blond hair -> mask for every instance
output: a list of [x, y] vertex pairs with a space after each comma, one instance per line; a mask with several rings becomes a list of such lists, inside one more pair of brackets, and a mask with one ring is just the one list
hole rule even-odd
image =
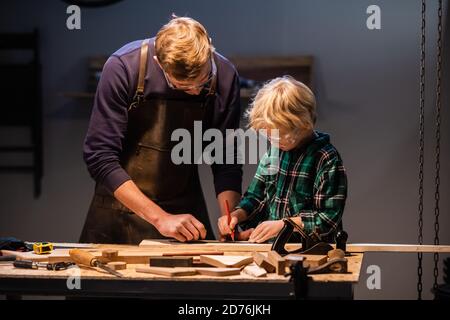
[[181, 80], [194, 79], [198, 77], [204, 65], [210, 61], [211, 56], [215, 48], [211, 45], [211, 41], [205, 28], [197, 21], [188, 17], [178, 17], [173, 14], [173, 19], [163, 26], [156, 35], [155, 46], [156, 56], [163, 69], [176, 79]]
[[274, 79], [265, 84], [258, 92], [252, 103], [251, 108], [247, 114], [249, 118], [249, 126], [256, 130], [263, 129], [275, 129], [287, 131], [288, 133], [293, 132], [299, 129], [304, 130], [312, 130], [316, 121], [316, 104], [314, 94], [306, 85], [290, 76], [282, 76]]

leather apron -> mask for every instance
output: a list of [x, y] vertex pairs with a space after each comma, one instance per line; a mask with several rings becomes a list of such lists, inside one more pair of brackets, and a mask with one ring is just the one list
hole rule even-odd
[[[172, 147], [180, 142], [171, 140], [172, 133], [175, 129], [184, 128], [194, 137], [194, 121], [203, 121], [208, 106], [212, 106], [210, 99], [214, 99], [216, 83], [214, 78], [209, 94], [189, 100], [172, 100], [153, 97], [148, 99], [144, 99], [144, 88], [149, 46], [148, 39], [143, 41], [141, 46], [138, 84], [133, 103], [129, 106], [127, 131], [123, 143], [123, 148], [120, 159], [121, 165], [141, 191], [168, 213], [175, 214], [190, 213], [203, 223], [207, 231], [207, 239], [214, 239], [199, 179], [197, 166], [192, 160], [191, 164], [174, 164], [171, 159]], [[109, 191], [101, 184], [97, 184], [84, 227], [79, 242], [98, 243], [137, 244], [144, 239], [164, 238], [155, 227], [132, 212], [113, 197]]]

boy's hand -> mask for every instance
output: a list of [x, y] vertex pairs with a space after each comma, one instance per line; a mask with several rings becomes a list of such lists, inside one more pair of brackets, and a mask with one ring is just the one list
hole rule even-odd
[[231, 217], [230, 224], [228, 224], [228, 218], [225, 214], [224, 216], [221, 216], [218, 220], [218, 227], [220, 236], [220, 240], [223, 241], [226, 239], [227, 235], [231, 234], [231, 230], [234, 229], [238, 222], [237, 217], [232, 215]]
[[[218, 220], [218, 227], [221, 241], [225, 241], [227, 236], [227, 235], [231, 234], [231, 231], [236, 228], [237, 224], [246, 216], [246, 212], [242, 209], [238, 209], [230, 213], [231, 217], [230, 224], [228, 224], [228, 215], [221, 216]], [[249, 236], [253, 229], [251, 229], [240, 233], [236, 233], [236, 240], [247, 240]]]
[[280, 232], [284, 225], [284, 222], [281, 220], [277, 220], [273, 221], [265, 221], [259, 224], [251, 234], [249, 240], [251, 242], [262, 243], [274, 237]]

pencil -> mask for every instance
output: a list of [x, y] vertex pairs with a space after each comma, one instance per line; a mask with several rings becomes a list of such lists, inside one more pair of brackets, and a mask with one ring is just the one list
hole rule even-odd
[[[229, 204], [227, 200], [225, 200], [226, 213], [227, 213], [228, 220], [228, 224], [232, 223], [231, 222], [231, 215], [229, 207]], [[231, 231], [231, 238], [233, 242], [235, 239], [235, 233], [233, 228]]]

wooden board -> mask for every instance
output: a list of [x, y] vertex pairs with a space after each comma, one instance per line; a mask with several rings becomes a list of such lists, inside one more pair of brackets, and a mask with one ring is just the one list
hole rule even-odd
[[[259, 244], [246, 241], [224, 242], [211, 240], [205, 241], [198, 241], [187, 243], [178, 242], [162, 239], [164, 240], [143, 240], [139, 246], [148, 249], [154, 249], [163, 250], [169, 248], [173, 251], [210, 251], [212, 250], [226, 252], [251, 252], [255, 251], [266, 252], [271, 250], [272, 244], [267, 243]], [[301, 244], [297, 243], [291, 243], [286, 245], [287, 250], [291, 250], [301, 248]]]
[[193, 263], [193, 257], [178, 256], [174, 257], [169, 257], [153, 256], [149, 258], [149, 265], [155, 267], [192, 267]]
[[162, 253], [162, 256], [170, 256], [174, 257], [179, 256], [190, 256], [209, 255], [224, 255], [224, 252], [222, 251], [189, 251], [185, 252], [171, 252], [165, 253], [167, 252]]
[[267, 258], [267, 256], [262, 253], [258, 252], [253, 252], [252, 256], [256, 265], [264, 269], [268, 272], [271, 273], [275, 272], [276, 268], [276, 267], [269, 262]]
[[[199, 243], [186, 243], [172, 242], [164, 239], [162, 240], [143, 240], [140, 245], [148, 250], [165, 248], [167, 250], [167, 246], [169, 245], [171, 251], [176, 252], [192, 249], [196, 251], [205, 249], [229, 252], [229, 251], [236, 252], [250, 252], [254, 251], [263, 252], [267, 252], [271, 250], [271, 244], [260, 244], [250, 243], [246, 241], [226, 242], [210, 241], [206, 241]], [[353, 253], [376, 252], [392, 252], [415, 253], [419, 252], [428, 253], [438, 252], [441, 253], [450, 253], [450, 245], [428, 245], [406, 244], [364, 243], [355, 243], [351, 244], [347, 244], [347, 252]], [[301, 248], [301, 244], [297, 243], [288, 243], [285, 248], [289, 251], [295, 250]], [[176, 247], [172, 246], [176, 243]], [[97, 247], [102, 245], [96, 245]]]
[[276, 270], [274, 271], [279, 275], [284, 275], [286, 271], [286, 260], [282, 257], [275, 251], [269, 251], [267, 255], [268, 261], [273, 265], [274, 265]]
[[253, 262], [253, 257], [249, 256], [217, 256], [205, 255], [201, 255], [200, 257], [200, 261], [201, 263], [205, 263], [216, 267], [223, 268], [236, 268], [249, 264]]
[[374, 252], [393, 252], [412, 253], [416, 253], [420, 252], [425, 253], [432, 253], [436, 252], [441, 253], [450, 253], [450, 245], [427, 245], [405, 244], [388, 244], [366, 243], [359, 243], [355, 244], [347, 244], [346, 249], [347, 252], [355, 253]]
[[267, 271], [263, 268], [260, 267], [254, 263], [249, 265], [248, 265], [243, 269], [243, 273], [247, 274], [253, 277], [260, 278], [258, 277], [263, 277], [267, 276]]
[[222, 276], [220, 277], [235, 275], [239, 275], [241, 271], [241, 269], [239, 268], [196, 268], [197, 273], [202, 275], [211, 276]]
[[194, 275], [197, 273], [196, 269], [192, 268], [178, 268], [158, 267], [137, 267], [139, 268], [135, 268], [136, 272], [147, 273], [161, 275], [170, 277], [181, 276], [189, 276]]

